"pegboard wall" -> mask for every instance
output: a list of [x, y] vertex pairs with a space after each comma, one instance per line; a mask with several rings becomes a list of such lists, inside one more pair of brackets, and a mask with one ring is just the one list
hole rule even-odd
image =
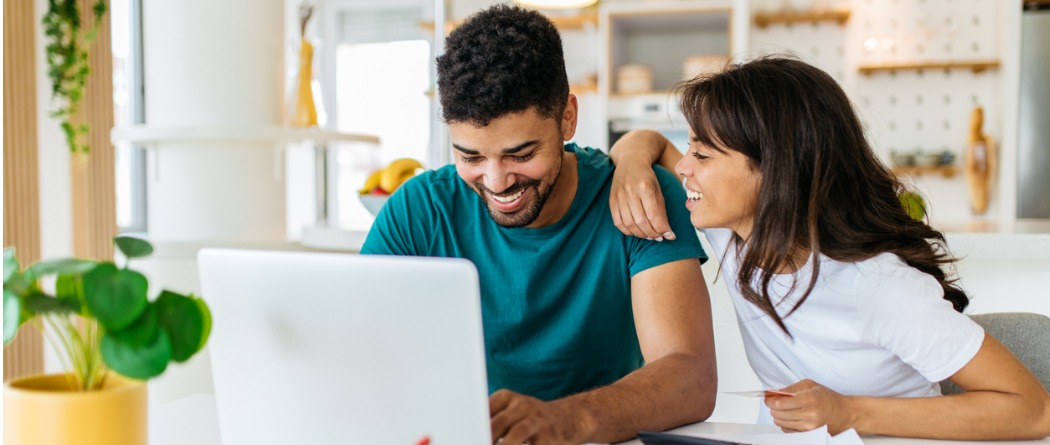
[[844, 85], [849, 78], [848, 73], [853, 69], [847, 61], [847, 28], [834, 22], [799, 22], [801, 23], [773, 24], [763, 27], [752, 24], [749, 40], [749, 52], [745, 58], [768, 54], [791, 54], [810, 64], [822, 69]]
[[[763, 28], [752, 24], [749, 36], [750, 56], [787, 50], [831, 74], [851, 97], [867, 129], [869, 141], [887, 164], [891, 164], [890, 153], [933, 153], [947, 151], [954, 155], [958, 173], [950, 178], [930, 174], [904, 178], [925, 195], [930, 205], [933, 223], [972, 220], [963, 165], [972, 109], [978, 104], [984, 108], [984, 132], [999, 142], [1002, 134], [1002, 80], [997, 68], [976, 72], [968, 68], [902, 69], [861, 74], [858, 69], [861, 65], [924, 62], [960, 62], [1000, 59], [1002, 6], [998, 0], [849, 0], [823, 5], [850, 9], [849, 21], [841, 25], [833, 21], [772, 24]], [[798, 8], [800, 0], [752, 1], [752, 8], [760, 10]], [[988, 215], [997, 214], [997, 200], [993, 198]], [[818, 6], [808, 3], [802, 7]]]

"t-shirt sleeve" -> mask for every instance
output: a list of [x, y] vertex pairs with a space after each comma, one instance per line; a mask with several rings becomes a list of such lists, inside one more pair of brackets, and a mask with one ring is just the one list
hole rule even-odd
[[422, 204], [429, 195], [426, 189], [427, 173], [411, 179], [398, 188], [389, 198], [376, 217], [361, 249], [360, 254], [421, 256], [425, 254], [420, 246], [425, 246], [424, 212], [415, 211], [413, 207]]
[[653, 267], [688, 258], [698, 258], [702, 264], [709, 258], [701, 245], [695, 229], [690, 222], [688, 209], [684, 206], [686, 196], [681, 184], [671, 172], [660, 166], [654, 166], [661, 188], [670, 225], [677, 238], [672, 241], [666, 240], [659, 242], [629, 236], [630, 252], [629, 268], [631, 276]]
[[935, 278], [909, 266], [892, 255], [892, 261], [877, 261], [878, 272], [859, 275], [858, 288], [868, 290], [859, 294], [865, 296], [858, 306], [866, 337], [879, 346], [894, 353], [931, 382], [943, 381], [963, 368], [976, 354], [983, 343], [984, 331], [979, 325], [967, 316], [954, 310], [951, 303], [943, 299], [943, 290]]

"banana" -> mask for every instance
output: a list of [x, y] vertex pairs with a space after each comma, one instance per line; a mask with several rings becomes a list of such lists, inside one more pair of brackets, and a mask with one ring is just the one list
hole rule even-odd
[[378, 169], [371, 173], [366, 180], [363, 187], [359, 190], [359, 194], [366, 194], [370, 193], [373, 189], [379, 185], [380, 179], [383, 169]]
[[386, 168], [382, 170], [379, 180], [379, 186], [388, 193], [392, 193], [403, 183], [415, 175], [416, 169], [423, 168], [423, 165], [415, 159], [407, 158], [403, 158], [391, 162]]

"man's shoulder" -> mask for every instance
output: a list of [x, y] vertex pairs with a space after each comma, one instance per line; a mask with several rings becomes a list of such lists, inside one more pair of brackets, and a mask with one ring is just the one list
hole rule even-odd
[[582, 146], [573, 142], [565, 144], [565, 150], [575, 154], [578, 163], [581, 167], [602, 170], [611, 170], [615, 167], [608, 155], [602, 150], [595, 148], [586, 146]]

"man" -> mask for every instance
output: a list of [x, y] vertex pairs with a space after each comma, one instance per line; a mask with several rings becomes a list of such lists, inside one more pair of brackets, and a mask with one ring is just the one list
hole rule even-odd
[[[609, 213], [613, 166], [605, 153], [566, 142], [575, 134], [578, 104], [568, 88], [560, 37], [552, 23], [538, 12], [499, 4], [474, 15], [448, 36], [446, 54], [438, 58], [438, 85], [456, 164], [425, 173], [404, 184], [380, 211], [361, 253], [468, 258], [476, 265], [480, 276], [493, 438], [508, 444], [612, 442], [633, 438], [639, 430], [659, 430], [706, 419], [713, 409], [716, 377], [709, 299], [698, 261], [707, 259], [682, 206], [668, 206], [668, 225], [682, 237], [669, 232], [657, 241], [622, 235]], [[685, 202], [684, 192], [671, 172], [660, 169], [660, 185], [668, 202]]]

